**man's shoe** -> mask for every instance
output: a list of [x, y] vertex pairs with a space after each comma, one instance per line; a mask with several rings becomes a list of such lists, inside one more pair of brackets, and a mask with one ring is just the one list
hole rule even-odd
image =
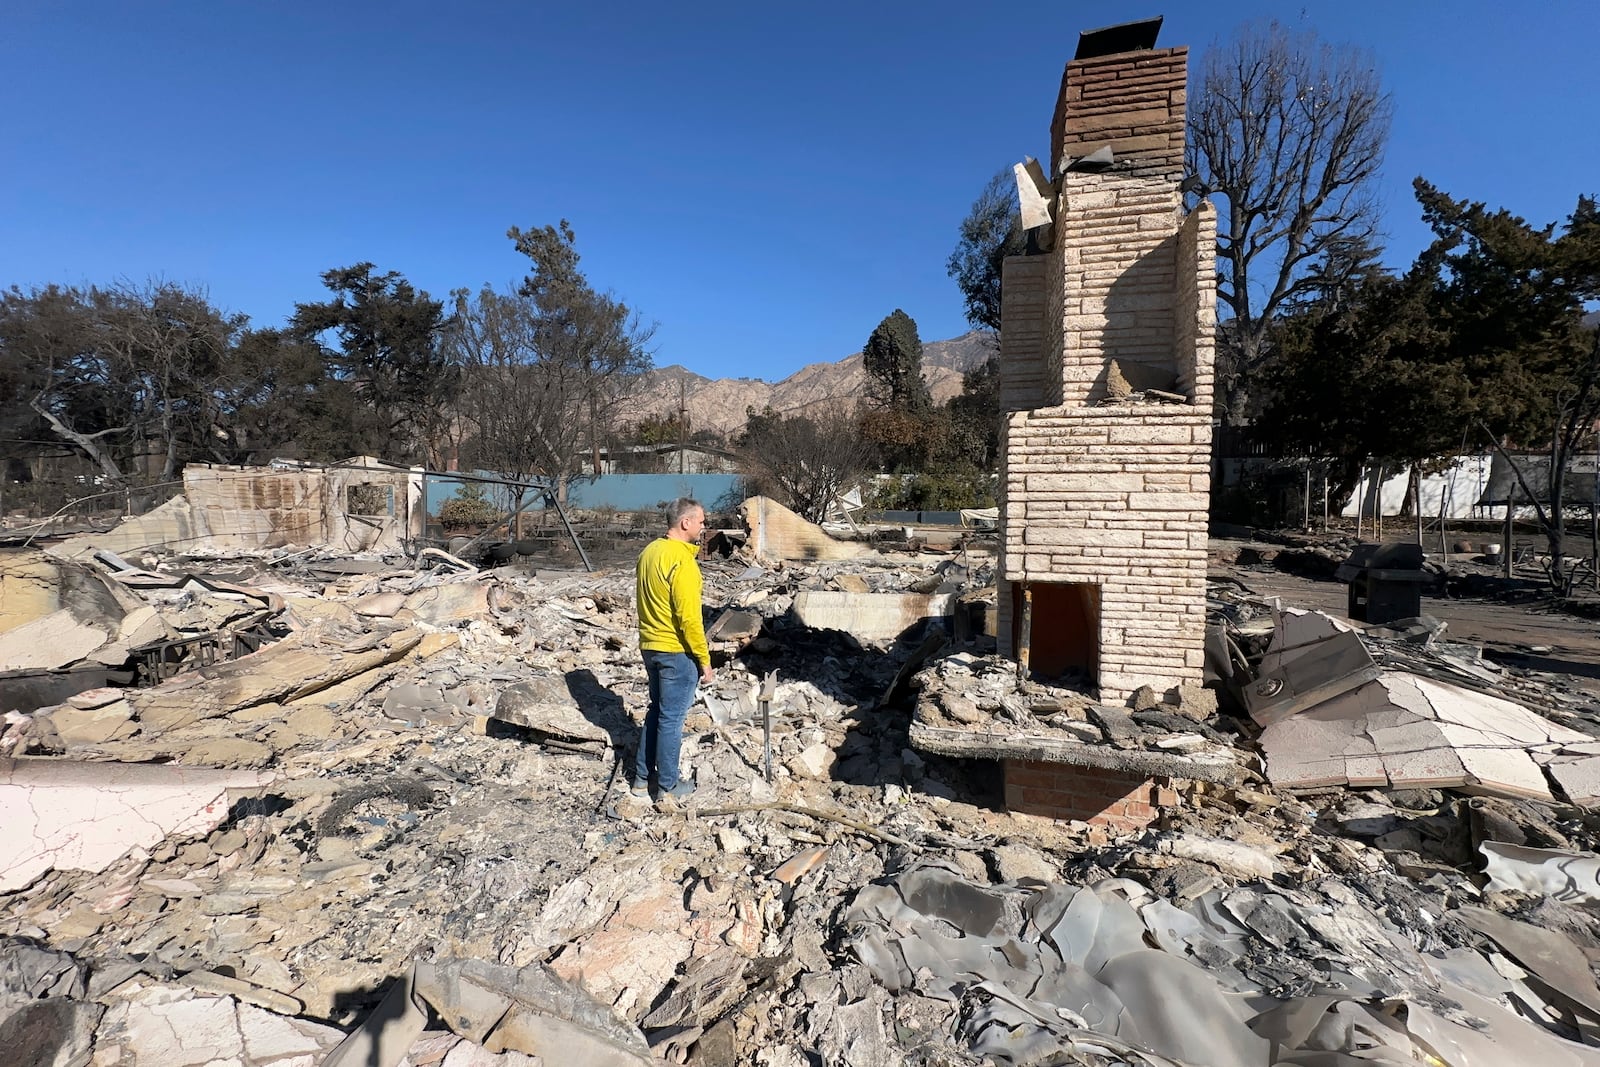
[[661, 797], [671, 797], [678, 800], [685, 799], [694, 793], [694, 785], [687, 779], [682, 779], [671, 789], [662, 792]]
[[649, 795], [648, 784], [646, 781], [635, 780], [631, 782], [629, 790], [631, 796], [636, 799], [648, 799]]

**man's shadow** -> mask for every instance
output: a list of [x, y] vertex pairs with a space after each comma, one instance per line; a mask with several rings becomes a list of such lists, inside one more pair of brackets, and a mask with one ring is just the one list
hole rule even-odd
[[607, 733], [613, 749], [620, 753], [637, 745], [641, 730], [629, 715], [622, 697], [601, 683], [592, 670], [582, 668], [565, 672], [564, 679], [569, 693], [584, 718], [593, 725]]

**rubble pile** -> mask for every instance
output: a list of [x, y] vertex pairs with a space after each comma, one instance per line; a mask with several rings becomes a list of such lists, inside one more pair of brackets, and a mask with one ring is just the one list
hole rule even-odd
[[1147, 686], [1137, 692], [1127, 707], [1107, 705], [1068, 684], [1042, 684], [1030, 679], [1019, 683], [1016, 663], [997, 655], [959, 652], [941, 658], [916, 676], [919, 690], [910, 734], [922, 750], [955, 756], [986, 754], [1016, 758], [1045, 758], [1077, 765], [1219, 782], [1237, 781], [1245, 772], [1246, 758], [1235, 746], [1238, 736], [1218, 727], [1216, 693], [1198, 686], [1180, 686], [1160, 695]]
[[[208, 561], [157, 558], [88, 564], [177, 634], [247, 620], [273, 634], [255, 650], [207, 663], [179, 659], [155, 686], [90, 688], [40, 706], [11, 709], [0, 773], [0, 1036], [28, 1035], [42, 1064], [386, 1065], [677, 1062], [760, 1065], [1002, 1062], [1024, 1064], [1485, 1063], [1536, 1053], [1553, 1064], [1594, 1062], [1600, 1006], [1587, 955], [1600, 950], [1594, 816], [1556, 799], [1467, 795], [1456, 789], [1277, 788], [1248, 715], [1220, 713], [1211, 689], [1140, 694], [1124, 709], [1018, 675], [985, 635], [962, 635], [957, 605], [982, 596], [993, 569], [982, 555], [877, 554], [797, 563], [742, 556], [703, 564], [717, 673], [686, 725], [684, 759], [693, 797], [654, 805], [629, 797], [627, 773], [645, 702], [626, 567], [595, 573], [474, 568], [439, 552], [409, 564], [281, 552]], [[1181, 801], [1137, 835], [1006, 815], [995, 761], [942, 756], [940, 740], [957, 733], [1037, 740], [1181, 778]], [[859, 598], [851, 618], [795, 612], [832, 591]], [[845, 632], [878, 595], [900, 628]], [[905, 616], [905, 597], [920, 598], [929, 622]], [[1530, 708], [1539, 683], [1529, 676], [1515, 690]], [[1564, 730], [1590, 722], [1569, 700]]]

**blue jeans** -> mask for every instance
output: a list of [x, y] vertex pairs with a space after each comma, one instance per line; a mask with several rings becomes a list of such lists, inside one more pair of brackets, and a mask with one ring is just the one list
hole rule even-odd
[[679, 780], [679, 764], [683, 724], [696, 693], [700, 672], [695, 660], [687, 654], [644, 650], [642, 654], [648, 681], [649, 704], [636, 759], [635, 782], [647, 782], [653, 778], [662, 792], [675, 788]]

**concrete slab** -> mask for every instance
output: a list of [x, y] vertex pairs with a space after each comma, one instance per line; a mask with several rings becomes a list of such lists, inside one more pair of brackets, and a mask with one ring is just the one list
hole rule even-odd
[[753, 612], [730, 609], [724, 610], [706, 631], [707, 641], [737, 643], [751, 639], [758, 635], [764, 622], [763, 617]]
[[142, 550], [170, 545], [180, 545], [192, 549], [209, 532], [202, 519], [184, 496], [177, 496], [141, 516], [127, 518], [110, 531], [85, 534], [66, 539], [47, 550], [50, 555], [59, 559], [86, 558], [101, 550], [108, 550], [123, 555], [134, 555]]
[[170, 636], [172, 632], [153, 607], [145, 606], [133, 610], [123, 618], [118, 635], [121, 643], [134, 647], [162, 640]]
[[150, 848], [168, 836], [201, 834], [217, 827], [229, 809], [228, 790], [258, 788], [275, 779], [272, 773], [191, 768], [154, 764], [87, 763], [41, 758], [0, 760], [0, 825], [7, 829], [0, 837], [0, 892], [22, 889], [47, 870], [61, 868], [96, 872], [104, 870], [134, 848]]
[[352, 602], [350, 606], [356, 614], [369, 617], [384, 618], [391, 618], [406, 605], [407, 595], [395, 589], [362, 597]]
[[10, 554], [0, 562], [0, 633], [7, 632], [19, 626], [47, 615], [61, 607], [59, 577], [56, 563], [40, 551], [30, 550]]
[[1583, 743], [1593, 740], [1589, 736], [1547, 720], [1515, 702], [1423, 678], [1415, 678], [1415, 686], [1432, 704], [1440, 720], [1458, 723], [1501, 735], [1503, 743], [1531, 745], [1553, 741], [1565, 743]]
[[1482, 790], [1498, 796], [1517, 795], [1527, 799], [1550, 802], [1554, 799], [1542, 768], [1525, 752], [1507, 748], [1488, 748], [1458, 747], [1456, 751], [1468, 776], [1468, 782], [1464, 789], [1469, 792]]
[[134, 1062], [181, 1067], [205, 1067], [216, 1064], [236, 1064], [251, 1067], [310, 1067], [345, 1036], [339, 1029], [307, 1020], [282, 1017], [228, 997], [196, 996], [191, 990], [165, 985], [154, 985], [134, 991], [111, 1006], [102, 1027]]
[[0, 670], [57, 669], [82, 660], [107, 642], [110, 632], [117, 625], [97, 626], [81, 621], [66, 609], [61, 609], [18, 626], [0, 636]]
[[884, 593], [864, 595], [827, 590], [804, 590], [795, 595], [793, 611], [799, 622], [814, 629], [843, 631], [863, 641], [892, 641], [914, 630], [931, 618], [944, 619], [954, 614], [954, 594], [910, 594]]
[[69, 743], [98, 744], [122, 737], [132, 736], [138, 728], [131, 721], [133, 713], [132, 706], [123, 698], [88, 709], [68, 706], [59, 707], [51, 713], [51, 719], [63, 740]]
[[1550, 775], [1572, 803], [1584, 806], [1594, 806], [1600, 803], [1600, 757], [1589, 757], [1566, 762], [1554, 761], [1546, 767]]
[[402, 658], [416, 648], [424, 635], [412, 628], [387, 635], [372, 647], [357, 651], [317, 644], [319, 633], [302, 631], [248, 655], [207, 669], [204, 675], [179, 675], [157, 687], [129, 692], [129, 699], [146, 734], [152, 734], [269, 701], [290, 702]]
[[486, 618], [490, 615], [489, 600], [490, 583], [481, 581], [445, 582], [418, 590], [405, 598], [403, 609], [419, 620], [435, 626], [447, 626], [477, 618]]
[[540, 676], [509, 686], [497, 699], [491, 718], [532, 729], [546, 735], [575, 742], [609, 744], [615, 731], [621, 731], [625, 725], [619, 712], [604, 707], [597, 701], [590, 701], [586, 710], [564, 677]]
[[1464, 765], [1454, 751], [1442, 745], [1438, 748], [1415, 751], [1380, 752], [1379, 756], [1391, 786], [1398, 788], [1423, 788], [1458, 787], [1467, 784], [1468, 778]]
[[[1465, 792], [1549, 802], [1554, 799], [1537, 756], [1548, 756], [1558, 743], [1586, 744], [1588, 740], [1511, 701], [1403, 672], [1386, 671], [1374, 682], [1265, 728], [1260, 738], [1269, 780], [1283, 788], [1311, 788], [1331, 785], [1456, 788]], [[1596, 766], [1593, 785], [1586, 784], [1587, 771], [1571, 770], [1575, 790], [1600, 789], [1600, 766]]]

